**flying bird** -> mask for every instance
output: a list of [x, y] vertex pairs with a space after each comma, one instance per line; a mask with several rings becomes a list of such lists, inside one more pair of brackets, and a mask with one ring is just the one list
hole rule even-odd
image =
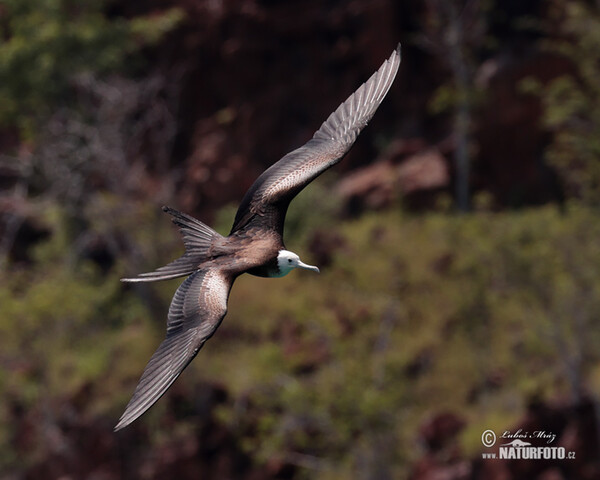
[[195, 218], [168, 207], [162, 207], [180, 229], [186, 251], [181, 257], [154, 271], [121, 280], [125, 282], [149, 282], [188, 276], [175, 292], [168, 313], [166, 337], [148, 363], [129, 403], [115, 428], [115, 432], [130, 424], [148, 410], [169, 388], [219, 326], [227, 311], [227, 301], [234, 280], [243, 273], [264, 277], [281, 277], [298, 267], [319, 273], [318, 267], [304, 264], [296, 253], [286, 250], [283, 240], [284, 221], [287, 209], [292, 199], [315, 178], [341, 160], [352, 146], [358, 135], [372, 117], [392, 85], [400, 64], [400, 44], [377, 71], [331, 114], [306, 144], [286, 155], [260, 175], [242, 199], [229, 235], [225, 237]]

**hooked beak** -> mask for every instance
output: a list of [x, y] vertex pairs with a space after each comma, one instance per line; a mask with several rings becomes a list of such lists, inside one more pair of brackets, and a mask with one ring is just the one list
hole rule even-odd
[[298, 261], [297, 265], [300, 269], [301, 268], [317, 272], [318, 273], [320, 273], [319, 267], [308, 265], [300, 261]]

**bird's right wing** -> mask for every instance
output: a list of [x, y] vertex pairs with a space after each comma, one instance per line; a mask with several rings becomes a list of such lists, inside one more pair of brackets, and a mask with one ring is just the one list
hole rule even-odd
[[[340, 161], [354, 143], [358, 135], [372, 117], [386, 95], [394, 80], [400, 64], [400, 44], [396, 49], [377, 71], [331, 114], [305, 145], [289, 153], [265, 171], [253, 184], [243, 198], [235, 218], [232, 233], [243, 228], [257, 215], [264, 217], [263, 223], [277, 223], [267, 226], [277, 230], [282, 228], [283, 218], [279, 218], [277, 214], [282, 204], [286, 206], [301, 190], [320, 174]], [[272, 219], [267, 218], [273, 212]]]
[[205, 342], [211, 337], [221, 322], [227, 311], [227, 301], [234, 278], [218, 269], [199, 270], [186, 279], [177, 290], [169, 307], [166, 337], [152, 357], [145, 369], [130, 401], [114, 430], [116, 431], [128, 425], [144, 413], [162, 396], [196, 355]]

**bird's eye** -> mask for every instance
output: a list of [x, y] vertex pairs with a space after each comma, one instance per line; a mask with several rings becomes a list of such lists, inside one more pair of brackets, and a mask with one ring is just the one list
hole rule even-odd
[[288, 259], [288, 263], [292, 264], [290, 263], [292, 263], [292, 259]]

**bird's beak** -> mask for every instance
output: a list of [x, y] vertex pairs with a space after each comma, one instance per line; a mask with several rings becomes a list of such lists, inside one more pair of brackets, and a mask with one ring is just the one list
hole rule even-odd
[[297, 265], [300, 269], [301, 268], [317, 272], [318, 273], [320, 273], [319, 267], [308, 265], [300, 261], [299, 260]]

